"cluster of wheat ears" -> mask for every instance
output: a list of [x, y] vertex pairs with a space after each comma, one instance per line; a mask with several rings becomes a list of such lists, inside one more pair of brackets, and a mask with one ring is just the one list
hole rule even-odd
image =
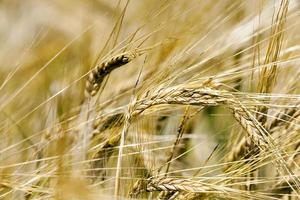
[[300, 199], [299, 155], [300, 149], [300, 0], [216, 0], [212, 1], [200, 0], [121, 0], [117, 1], [101, 0], [77, 0], [29, 1], [6, 0], [0, 2], [1, 27], [0, 84], [0, 199], [36, 200], [41, 199], [163, 199], [167, 200], [226, 199]]

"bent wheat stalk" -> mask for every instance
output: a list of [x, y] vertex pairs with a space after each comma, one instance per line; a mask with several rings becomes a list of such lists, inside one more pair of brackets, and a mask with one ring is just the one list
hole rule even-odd
[[213, 89], [209, 87], [193, 88], [186, 88], [173, 87], [158, 91], [149, 97], [147, 97], [144, 99], [136, 102], [133, 106], [132, 117], [137, 116], [142, 113], [149, 108], [156, 105], [174, 104], [181, 105], [209, 106], [213, 106], [224, 105], [228, 106], [230, 110], [232, 110], [234, 116], [241, 124], [247, 131], [256, 144], [261, 145], [265, 143], [262, 134], [258, 131], [256, 126], [251, 120], [247, 113], [245, 108], [235, 99], [233, 94], [225, 90], [221, 90]]
[[299, 187], [299, 179], [293, 176], [293, 173], [287, 165], [283, 159], [280, 152], [274, 145], [274, 141], [269, 135], [269, 134], [246, 108], [242, 103], [237, 100], [233, 94], [229, 92], [224, 90], [220, 90], [212, 89], [208, 87], [198, 88], [180, 88], [169, 88], [168, 90], [160, 91], [156, 94], [150, 97], [150, 99], [144, 100], [137, 103], [133, 113], [136, 115], [142, 113], [146, 109], [152, 106], [160, 104], [173, 104], [205, 106], [212, 106], [223, 105], [228, 106], [235, 118], [245, 130], [248, 135], [251, 139], [255, 146], [264, 151], [271, 152], [276, 158], [276, 162], [278, 163], [278, 167], [285, 172], [291, 175], [291, 178], [294, 182], [296, 187]]
[[228, 107], [232, 112], [237, 121], [241, 124], [255, 144], [263, 148], [269, 148], [267, 142], [263, 132], [259, 127], [253, 120], [248, 110], [237, 100], [235, 98], [233, 94], [227, 91], [223, 90], [218, 90], [207, 87], [199, 88], [170, 88], [163, 91], [159, 91], [155, 94], [146, 100], [138, 101], [134, 107], [133, 115], [135, 116], [142, 113], [142, 112], [151, 107], [156, 105], [169, 104], [187, 105], [204, 106], [213, 106], [224, 105]]
[[[283, 160], [280, 152], [275, 147], [272, 138], [268, 137], [268, 132], [264, 130], [246, 107], [236, 98], [235, 98], [234, 94], [225, 90], [215, 89], [208, 87], [193, 88], [179, 87], [171, 87], [166, 89], [160, 90], [142, 100], [135, 102], [132, 106], [131, 118], [135, 117], [139, 115], [151, 107], [157, 105], [175, 104], [180, 105], [210, 106], [214, 106], [223, 105], [227, 106], [231, 111], [236, 119], [244, 129], [253, 143], [260, 149], [265, 151], [274, 153], [274, 156], [277, 158], [280, 169], [281, 169], [287, 172], [291, 175], [293, 174], [289, 168]], [[298, 178], [291, 176], [297, 187], [299, 185]]]
[[[277, 132], [284, 129], [289, 123], [286, 122], [291, 122], [300, 115], [300, 111], [295, 108], [289, 108], [284, 110], [284, 112], [279, 112], [274, 120], [272, 120], [268, 126], [268, 132], [272, 135]], [[229, 154], [226, 159], [226, 162], [231, 162], [239, 159], [243, 157], [247, 158], [252, 155], [256, 155], [260, 152], [258, 148], [253, 148], [254, 146], [251, 141], [247, 137], [243, 137], [241, 141], [239, 142], [235, 148], [233, 148]]]

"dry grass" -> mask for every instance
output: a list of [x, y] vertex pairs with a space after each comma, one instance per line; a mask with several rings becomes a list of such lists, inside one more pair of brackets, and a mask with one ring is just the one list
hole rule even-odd
[[188, 1], [130, 0], [110, 1], [106, 0], [76, 1], [65, 0], [43, 1], [30, 0], [26, 1], [5, 0], [0, 3], [1, 28], [0, 109], [0, 199], [22, 199], [27, 200], [50, 199], [158, 199], [172, 200], [223, 199], [300, 199], [299, 161], [300, 137], [299, 77], [300, 3], [296, 0], [264, 1], [219, 0], [215, 1], [192, 0]]

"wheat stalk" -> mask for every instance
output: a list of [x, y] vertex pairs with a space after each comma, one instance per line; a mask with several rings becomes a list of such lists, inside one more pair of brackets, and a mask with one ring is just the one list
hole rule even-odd
[[[269, 126], [268, 131], [271, 135], [278, 133], [276, 132], [281, 132], [281, 130], [287, 129], [288, 125], [293, 122], [293, 119], [297, 118], [300, 114], [299, 110], [295, 108], [289, 108], [284, 110], [284, 112], [280, 112], [277, 114], [275, 119], [271, 121]], [[253, 145], [251, 141], [247, 137], [243, 137], [241, 141], [230, 151], [226, 159], [226, 162], [231, 162], [239, 159], [243, 157], [247, 158], [251, 156], [256, 155], [259, 153], [259, 149]]]

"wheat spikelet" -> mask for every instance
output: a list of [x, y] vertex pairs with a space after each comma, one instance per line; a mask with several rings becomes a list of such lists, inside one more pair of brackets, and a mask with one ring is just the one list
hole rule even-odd
[[128, 63], [134, 59], [138, 54], [134, 53], [126, 53], [128, 54], [124, 54], [115, 56], [108, 60], [98, 65], [93, 69], [90, 72], [86, 81], [86, 86], [85, 88], [87, 97], [88, 96], [95, 96], [100, 88], [102, 82], [104, 78], [114, 70]]
[[[280, 112], [277, 114], [275, 119], [271, 121], [269, 126], [268, 127], [268, 132], [272, 135], [277, 133], [275, 132], [279, 132], [282, 130], [286, 129], [289, 124], [293, 122], [293, 119], [297, 118], [300, 114], [299, 110], [295, 108], [289, 108], [284, 110], [284, 112]], [[230, 151], [226, 159], [226, 162], [231, 162], [239, 159], [243, 157], [247, 158], [247, 157], [255, 155], [259, 153], [259, 149], [253, 145], [249, 138], [243, 137], [241, 141]]]
[[207, 87], [205, 88], [179, 88], [173, 87], [175, 88], [170, 88], [159, 91], [155, 94], [150, 97], [143, 100], [138, 101], [134, 106], [133, 116], [140, 114], [147, 109], [151, 107], [156, 105], [175, 104], [183, 105], [208, 106], [216, 106], [222, 104], [224, 104], [232, 99], [232, 95], [226, 91], [216, 90]]
[[[177, 199], [195, 199], [204, 197], [204, 199], [207, 195], [212, 196], [221, 197], [226, 197], [230, 199], [234, 199], [238, 197], [258, 199], [264, 198], [267, 199], [271, 199], [264, 195], [257, 194], [256, 196], [252, 196], [248, 194], [244, 193], [239, 190], [237, 190], [224, 186], [226, 185], [211, 183], [207, 183], [203, 181], [180, 178], [152, 177], [147, 180], [147, 186], [146, 190], [149, 192], [161, 191], [170, 192], [175, 192]], [[179, 194], [183, 193], [183, 195]]]
[[185, 179], [168, 178], [162, 177], [164, 178], [151, 178], [148, 180], [147, 189], [148, 192], [157, 191], [177, 191], [196, 192], [205, 192], [211, 190], [211, 188], [206, 186], [205, 185], [198, 182]]

